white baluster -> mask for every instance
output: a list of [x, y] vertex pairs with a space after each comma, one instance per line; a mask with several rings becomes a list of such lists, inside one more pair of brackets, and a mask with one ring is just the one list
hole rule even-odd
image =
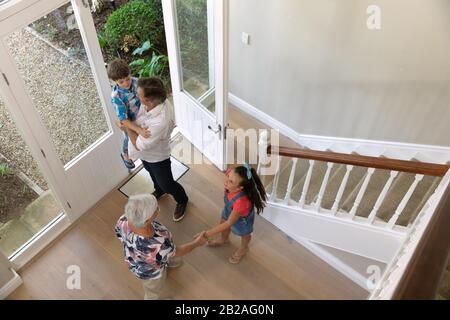
[[314, 160], [309, 160], [309, 168], [306, 177], [302, 192], [301, 197], [299, 201], [298, 206], [302, 209], [305, 203], [306, 194], [307, 194], [311, 178], [312, 174], [312, 172], [315, 162]]
[[258, 175], [262, 174], [261, 173], [261, 165], [266, 165], [268, 162], [268, 158], [267, 149], [269, 142], [268, 131], [263, 129], [260, 133], [260, 135], [258, 143], [258, 154], [259, 154], [257, 170]]
[[388, 180], [382, 190], [371, 212], [368, 217], [368, 222], [372, 224], [380, 207], [384, 200], [393, 182], [394, 178], [398, 175], [398, 171], [390, 171], [390, 176]]
[[354, 218], [358, 207], [363, 197], [366, 190], [371, 177], [375, 170], [374, 168], [369, 168], [366, 176], [362, 186], [358, 193], [357, 197], [353, 206], [350, 212], [351, 217], [352, 219]]
[[279, 156], [277, 156], [276, 172], [273, 183], [273, 187], [272, 192], [269, 198], [269, 201], [274, 202], [276, 198], [277, 194], [277, 187], [280, 173], [280, 169], [281, 157]]
[[290, 197], [294, 180], [297, 162], [298, 160], [298, 158], [293, 158], [292, 161], [292, 166], [290, 175], [286, 191], [286, 194], [284, 200], [284, 204], [289, 204]]
[[351, 171], [353, 168], [353, 166], [351, 165], [346, 165], [346, 172], [340, 186], [333, 205], [331, 210], [332, 210], [333, 215], [336, 215], [340, 201], [342, 197], [344, 191]]
[[387, 225], [388, 228], [392, 229], [406, 206], [408, 202], [419, 182], [423, 179], [424, 175], [420, 174], [417, 174], [414, 181], [398, 206], [394, 214], [389, 221]]
[[320, 207], [324, 192], [328, 183], [330, 173], [334, 163], [330, 162], [328, 162], [327, 165], [327, 170], [324, 177], [319, 191], [317, 200], [315, 204], [315, 210], [318, 211]]

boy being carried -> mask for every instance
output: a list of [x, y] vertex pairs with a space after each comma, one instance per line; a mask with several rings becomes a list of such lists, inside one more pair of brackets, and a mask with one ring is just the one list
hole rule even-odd
[[119, 128], [123, 130], [124, 138], [122, 148], [121, 157], [125, 165], [129, 170], [135, 167], [133, 161], [129, 158], [128, 151], [128, 139], [127, 128], [146, 138], [150, 137], [150, 133], [148, 129], [137, 126], [134, 122], [135, 121], [140, 108], [141, 103], [137, 95], [137, 79], [131, 76], [131, 71], [127, 63], [121, 59], [116, 59], [109, 63], [107, 69], [108, 77], [115, 83], [111, 95], [111, 101], [114, 107], [118, 120], [116, 123]]

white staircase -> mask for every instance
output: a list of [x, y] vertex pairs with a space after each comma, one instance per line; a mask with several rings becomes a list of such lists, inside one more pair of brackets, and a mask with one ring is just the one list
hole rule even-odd
[[[263, 133], [260, 138], [260, 162], [257, 167], [265, 182], [269, 200], [262, 216], [288, 235], [302, 244], [366, 289], [371, 292], [372, 287], [367, 287], [361, 272], [361, 266], [368, 261], [375, 261], [379, 265], [390, 266], [398, 257], [402, 247], [410, 236], [411, 230], [418, 216], [432, 209], [432, 195], [448, 185], [448, 180], [441, 177], [345, 164], [276, 155], [264, 153], [268, 146], [267, 135]], [[382, 147], [362, 148], [355, 145], [350, 149], [342, 150], [339, 145], [327, 144], [317, 145], [315, 150], [344, 153], [390, 159], [431, 162], [420, 153], [397, 153]], [[268, 172], [264, 170], [271, 161], [276, 161], [275, 172]], [[341, 258], [345, 255], [352, 255], [351, 259]], [[340, 257], [335, 252], [343, 252]], [[372, 274], [367, 273], [367, 279]]]

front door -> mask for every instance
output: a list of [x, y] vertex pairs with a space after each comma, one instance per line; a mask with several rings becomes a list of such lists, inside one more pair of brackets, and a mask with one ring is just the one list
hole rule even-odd
[[214, 164], [222, 171], [226, 165], [225, 140], [226, 130], [226, 113], [228, 102], [228, 54], [228, 0], [168, 0], [163, 2], [164, 21], [171, 74], [171, 79], [177, 125], [182, 134]]
[[[110, 87], [89, 6], [88, 0], [33, 0], [25, 1], [7, 2], [3, 10], [0, 10], [0, 55], [1, 87], [6, 103], [26, 142], [67, 215], [73, 221], [91, 207], [128, 175], [119, 157], [121, 140], [121, 132], [113, 125], [114, 113], [109, 104]], [[66, 49], [54, 44], [59, 42], [50, 40], [68, 36], [79, 37], [79, 46]], [[66, 27], [70, 32], [62, 35], [47, 27], [49, 19]]]

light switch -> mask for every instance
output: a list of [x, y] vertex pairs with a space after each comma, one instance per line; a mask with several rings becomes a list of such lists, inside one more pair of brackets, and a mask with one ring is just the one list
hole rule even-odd
[[241, 39], [242, 43], [247, 44], [248, 46], [250, 39], [250, 38], [249, 34], [248, 34], [244, 32], [242, 33], [242, 37]]

